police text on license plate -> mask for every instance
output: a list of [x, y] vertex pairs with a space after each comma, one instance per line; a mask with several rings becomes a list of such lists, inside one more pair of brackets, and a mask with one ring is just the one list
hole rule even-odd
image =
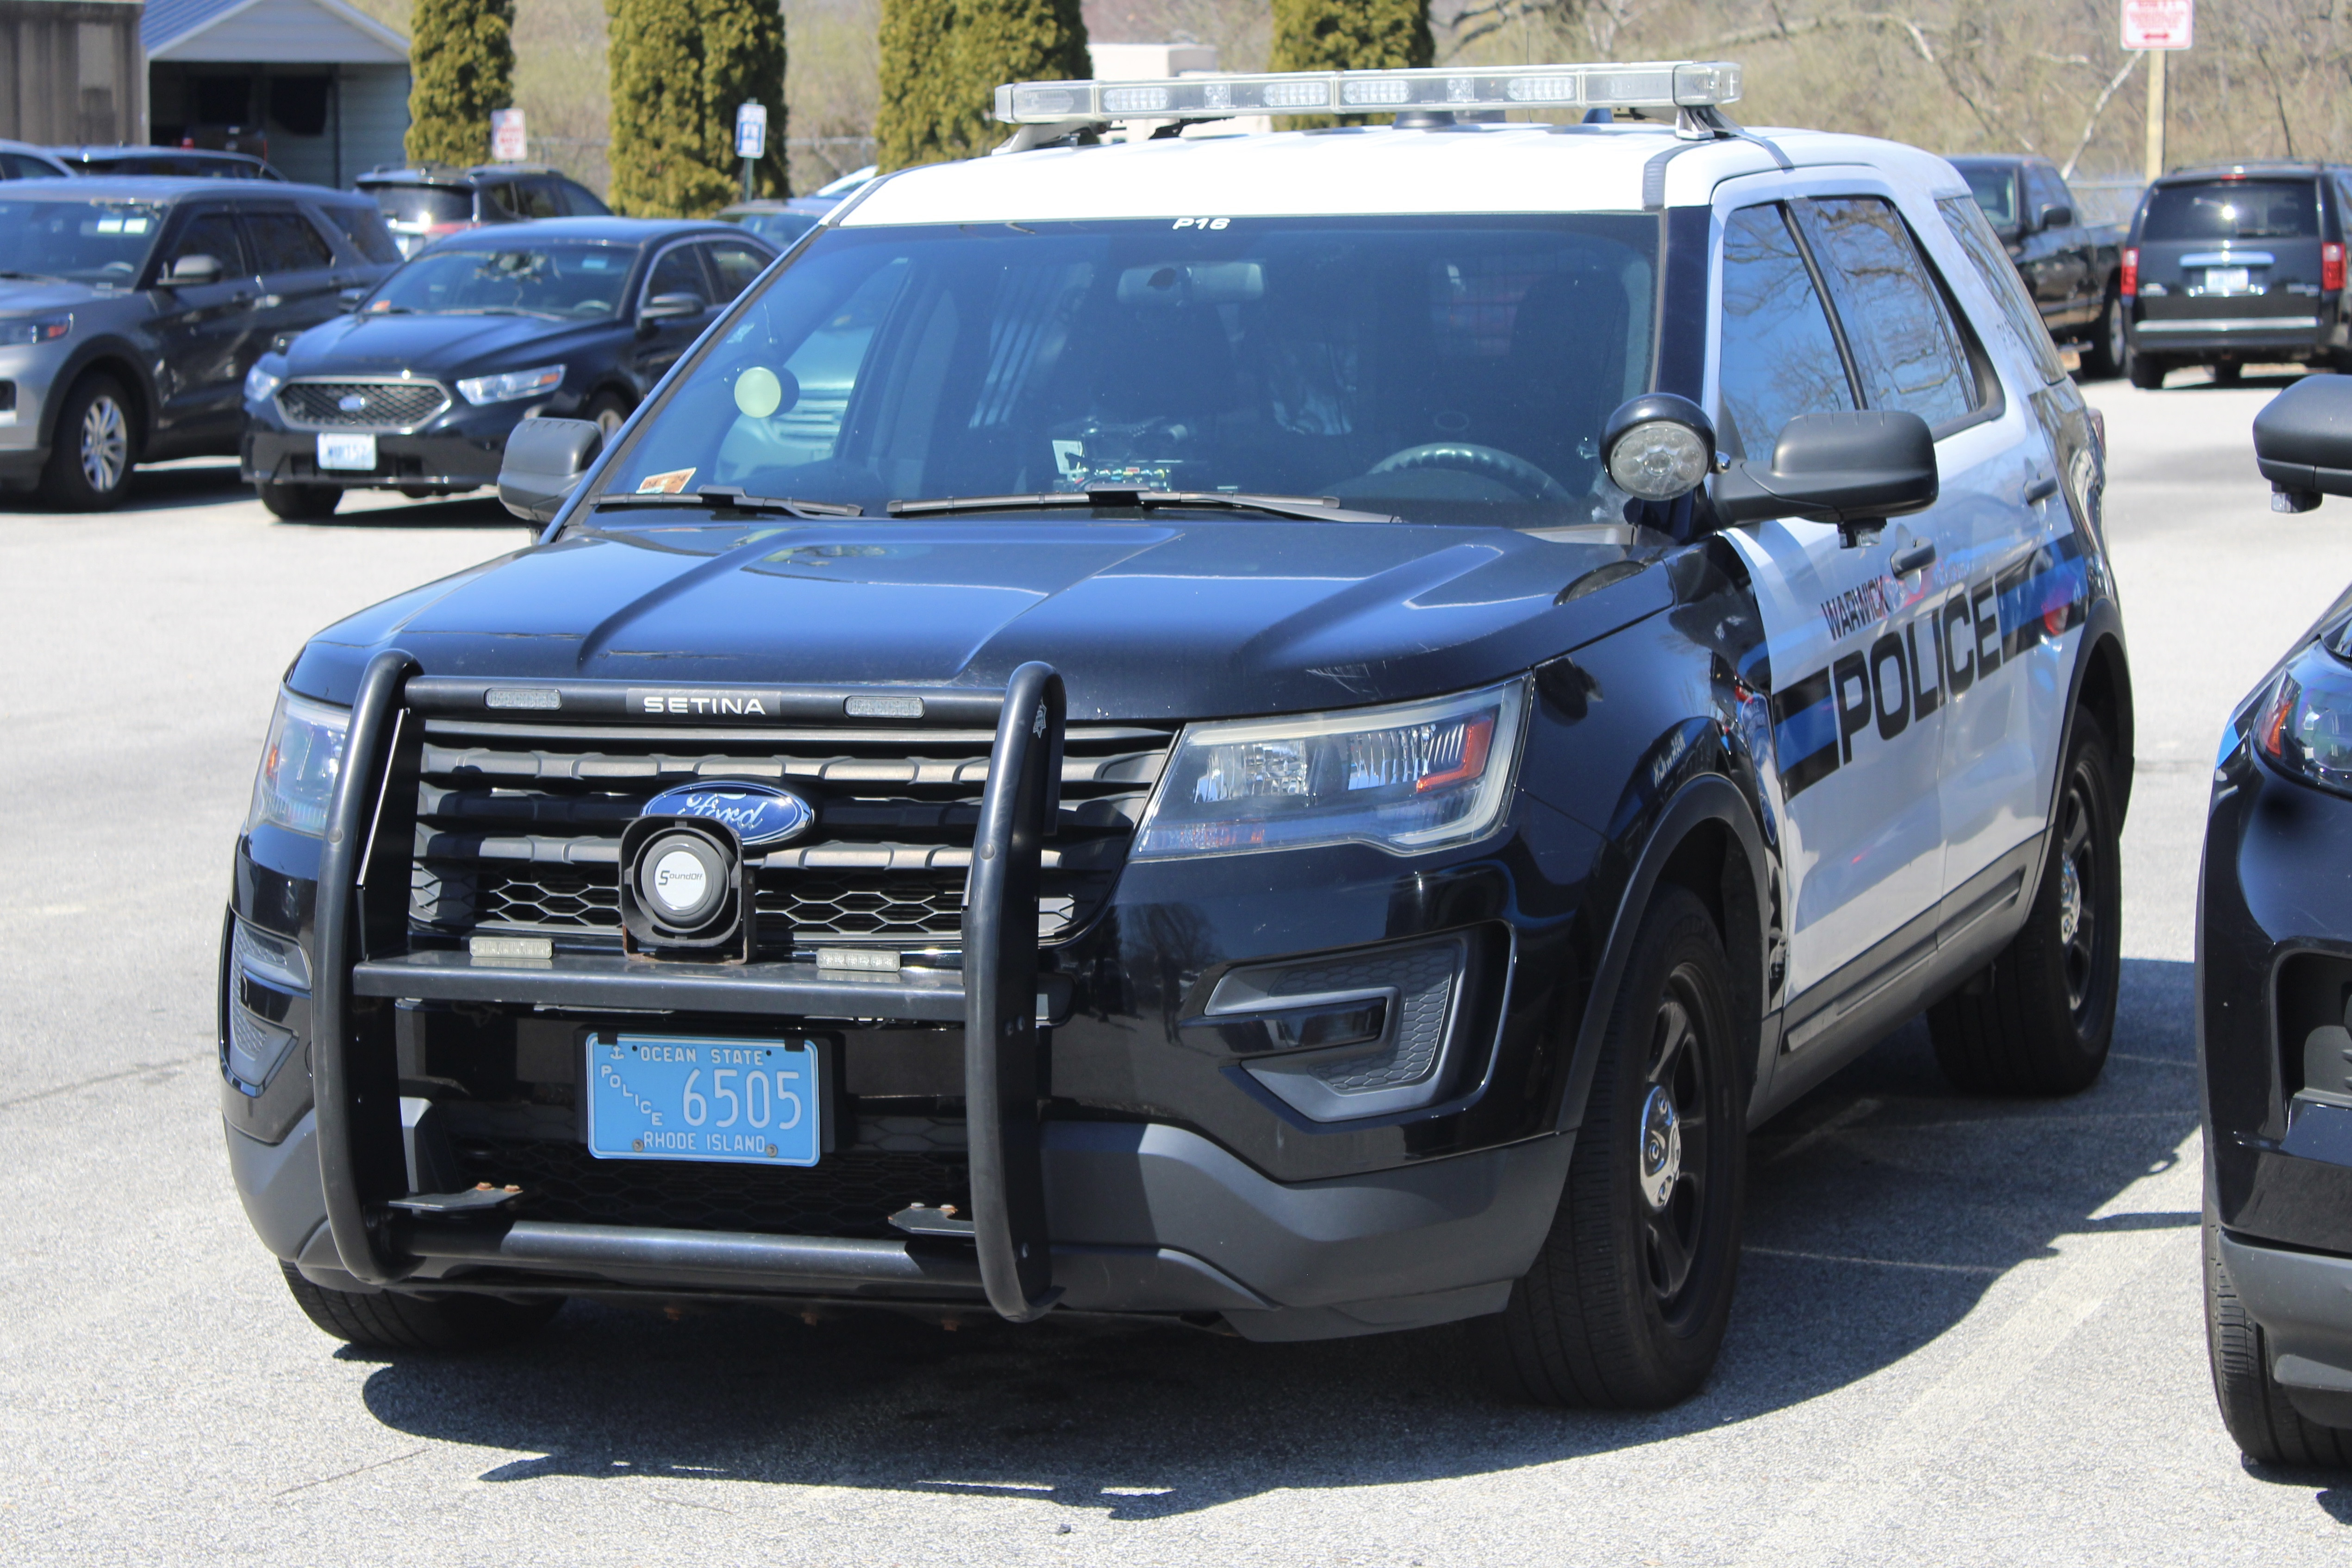
[[317, 465], [320, 469], [373, 470], [378, 465], [376, 437], [373, 434], [321, 433], [317, 437]]
[[593, 1035], [588, 1041], [588, 1140], [591, 1154], [601, 1159], [643, 1159], [804, 1166], [817, 1164], [821, 1152], [820, 1049], [816, 1041], [620, 1035]]

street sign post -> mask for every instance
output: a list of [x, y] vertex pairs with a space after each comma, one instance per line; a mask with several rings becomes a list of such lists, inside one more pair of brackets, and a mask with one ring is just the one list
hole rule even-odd
[[768, 110], [756, 100], [739, 105], [735, 125], [736, 153], [742, 161], [742, 196], [747, 202], [753, 195], [753, 171], [755, 163], [763, 156], [767, 131]]
[[491, 150], [493, 161], [500, 162], [520, 162], [528, 159], [528, 141], [524, 110], [519, 107], [491, 111]]
[[2121, 0], [2121, 40], [2124, 50], [2148, 52], [2148, 89], [2147, 121], [2146, 174], [2151, 182], [2164, 172], [2166, 59], [2168, 52], [2192, 47], [2194, 28], [2194, 0]]

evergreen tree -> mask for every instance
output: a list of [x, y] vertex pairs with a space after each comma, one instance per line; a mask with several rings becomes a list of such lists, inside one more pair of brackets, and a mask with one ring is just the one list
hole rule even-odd
[[880, 101], [876, 123], [880, 163], [885, 169], [982, 154], [1010, 132], [989, 119], [996, 86], [1020, 80], [1083, 79], [1090, 75], [1086, 29], [1078, 0], [884, 0], [880, 33]]
[[510, 38], [514, 0], [416, 0], [413, 15], [411, 123], [404, 144], [409, 159], [471, 165], [488, 158], [491, 111], [512, 106], [513, 50]]
[[706, 216], [739, 196], [740, 162], [734, 156], [734, 127], [738, 105], [755, 100], [769, 108], [766, 152], [754, 169], [754, 194], [772, 197], [787, 195], [783, 86], [786, 58], [784, 25], [778, 0], [606, 0], [610, 25], [612, 205], [619, 212], [643, 216]]
[[[1428, 0], [1273, 0], [1273, 31], [1269, 70], [1279, 71], [1424, 68], [1433, 65], [1434, 49]], [[1286, 123], [1295, 127], [1364, 122], [1364, 115], [1295, 117]]]

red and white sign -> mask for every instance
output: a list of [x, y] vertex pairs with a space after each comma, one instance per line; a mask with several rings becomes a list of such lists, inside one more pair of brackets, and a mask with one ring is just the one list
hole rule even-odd
[[2180, 50], [2193, 47], [2194, 0], [2122, 0], [2122, 47], [2126, 50]]
[[492, 160], [501, 162], [520, 162], [528, 159], [528, 142], [524, 110], [519, 107], [491, 111]]

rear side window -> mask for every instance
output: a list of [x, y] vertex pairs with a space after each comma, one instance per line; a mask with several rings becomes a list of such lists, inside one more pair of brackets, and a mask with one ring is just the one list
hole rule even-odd
[[2000, 308], [2005, 322], [2046, 384], [2054, 384], [2065, 376], [2064, 367], [2033, 302], [2024, 292], [2022, 281], [1989, 224], [1979, 200], [1947, 196], [1937, 204], [1954, 235]]
[[668, 294], [689, 293], [709, 299], [710, 286], [704, 277], [696, 254], [698, 247], [679, 244], [658, 257], [644, 289], [643, 298], [648, 300]]
[[354, 205], [336, 205], [325, 208], [331, 219], [366, 260], [378, 263], [397, 263], [401, 258], [399, 251], [386, 226], [381, 211], [372, 207]]
[[2027, 216], [2032, 222], [2039, 223], [2042, 208], [2053, 205], [2072, 207], [2071, 196], [2054, 169], [2037, 164], [2028, 166], [2026, 173]]
[[470, 191], [436, 186], [401, 184], [379, 185], [367, 189], [387, 219], [412, 225], [432, 225], [463, 223], [471, 220], [473, 205]]
[[1799, 415], [1853, 408], [1850, 382], [1823, 307], [1782, 207], [1773, 205], [1741, 209], [1729, 217], [1725, 226], [1718, 384], [1727, 436], [1749, 457], [1768, 458], [1787, 422]]
[[258, 271], [265, 274], [317, 270], [333, 266], [333, 250], [305, 217], [293, 211], [247, 212], [246, 221]]
[[732, 300], [764, 269], [771, 258], [769, 253], [740, 241], [719, 240], [709, 244], [705, 249], [718, 286], [716, 304]]
[[2316, 237], [2321, 234], [2315, 179], [2272, 179], [2216, 181], [2158, 186], [2149, 194], [2140, 237], [2143, 241], [2258, 239]]
[[1867, 407], [1916, 412], [1932, 427], [1966, 418], [1976, 403], [1975, 375], [1937, 289], [1892, 205], [1877, 197], [1831, 197], [1811, 201], [1811, 237], [1854, 356]]
[[555, 183], [551, 180], [520, 181], [512, 188], [519, 205], [514, 208], [520, 216], [533, 219], [556, 217], [565, 216]]
[[610, 216], [610, 208], [592, 192], [575, 182], [566, 179], [558, 179], [555, 183], [562, 195], [563, 204], [571, 216]]

